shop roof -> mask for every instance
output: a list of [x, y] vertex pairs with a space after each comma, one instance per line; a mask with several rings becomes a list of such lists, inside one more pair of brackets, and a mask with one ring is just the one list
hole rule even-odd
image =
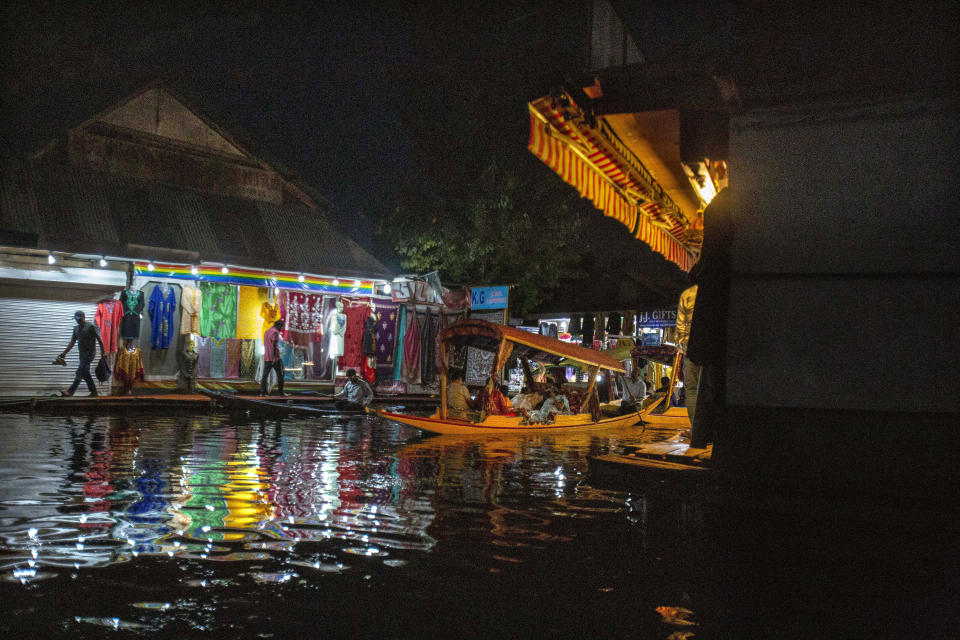
[[206, 193], [145, 180], [74, 168], [58, 164], [22, 164], [9, 167], [0, 178], [0, 244], [76, 253], [169, 260], [179, 257], [255, 267], [369, 278], [391, 276], [386, 267], [332, 225], [326, 212], [297, 203], [280, 205]]

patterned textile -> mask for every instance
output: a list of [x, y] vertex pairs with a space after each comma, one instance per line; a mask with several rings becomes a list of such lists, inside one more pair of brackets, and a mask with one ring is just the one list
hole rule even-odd
[[234, 337], [236, 330], [237, 308], [237, 286], [226, 284], [204, 282], [199, 285], [202, 296], [202, 304], [200, 314], [201, 335], [219, 338]]
[[282, 348], [281, 359], [284, 369], [284, 379], [304, 379], [303, 366], [305, 351], [288, 342], [284, 342]]
[[329, 380], [331, 377], [331, 361], [328, 357], [328, 353], [329, 335], [325, 335], [321, 341], [313, 343], [312, 348], [311, 356], [314, 363], [312, 370], [313, 378], [316, 379]]
[[347, 317], [347, 325], [344, 343], [344, 353], [340, 360], [340, 368], [360, 368], [362, 359], [362, 340], [364, 333], [365, 322], [371, 311], [367, 300], [363, 299], [352, 300], [343, 298], [345, 306], [344, 310]]
[[403, 344], [402, 380], [411, 384], [421, 384], [421, 371], [420, 362], [421, 350], [419, 326], [416, 314], [412, 307], [407, 309], [407, 326]]
[[402, 368], [404, 344], [404, 340], [406, 333], [406, 306], [400, 306], [398, 312], [397, 328], [395, 342], [395, 351], [393, 373], [393, 379], [398, 381], [402, 379]]
[[144, 380], [144, 373], [142, 355], [141, 349], [137, 348], [130, 350], [123, 348], [117, 352], [117, 357], [114, 369], [114, 378], [120, 383], [121, 393], [129, 390], [135, 382]]
[[140, 331], [140, 316], [144, 307], [144, 295], [142, 291], [136, 290], [132, 291], [128, 290], [124, 290], [120, 295], [120, 301], [123, 306], [123, 315], [121, 319], [120, 330], [120, 339], [138, 339]]
[[199, 316], [202, 306], [202, 295], [199, 289], [191, 286], [183, 285], [181, 293], [181, 311], [182, 309], [180, 330], [181, 334], [201, 334]]
[[210, 378], [224, 378], [226, 373], [226, 354], [227, 338], [210, 338], [211, 347], [210, 366]]
[[365, 320], [364, 328], [364, 332], [361, 343], [361, 351], [366, 356], [375, 356], [377, 352], [377, 348], [376, 329], [378, 321], [378, 315], [372, 312]]
[[466, 367], [464, 380], [467, 385], [484, 385], [490, 376], [494, 365], [495, 353], [490, 351], [483, 350], [468, 346], [467, 350]]
[[97, 309], [94, 320], [99, 328], [104, 347], [107, 353], [113, 353], [117, 351], [118, 347], [118, 332], [123, 312], [122, 304], [116, 300], [105, 300], [98, 303]]
[[226, 347], [226, 355], [225, 378], [240, 378], [240, 367], [242, 348], [242, 340], [228, 337]]
[[262, 338], [264, 329], [262, 327], [263, 321], [260, 314], [263, 300], [266, 296], [266, 289], [249, 286], [240, 286], [238, 294], [238, 312], [235, 338], [244, 339], [255, 339]]
[[254, 378], [256, 373], [258, 349], [257, 344], [260, 340], [254, 340], [246, 339], [242, 340], [239, 373], [239, 378]]
[[441, 310], [437, 317], [437, 328], [435, 340], [434, 359], [435, 366], [438, 373], [444, 369], [445, 363], [443, 362], [441, 346], [442, 342], [442, 331], [453, 322], [448, 322], [446, 317]]
[[396, 337], [399, 305], [394, 303], [378, 303], [378, 310], [379, 318], [376, 328], [376, 354], [377, 358], [376, 375], [378, 379], [391, 379], [393, 375], [396, 352]]
[[198, 354], [197, 375], [200, 378], [210, 378], [211, 348], [211, 338], [197, 336], [194, 338], [195, 344], [195, 348]]
[[166, 293], [162, 285], [155, 285], [151, 294], [148, 309], [151, 325], [151, 337], [150, 344], [152, 349], [168, 349], [172, 338], [174, 321], [174, 314], [177, 307], [175, 289], [168, 285]]
[[286, 315], [283, 336], [284, 341], [308, 348], [312, 343], [321, 339], [322, 335], [324, 315], [324, 296], [317, 294], [283, 291], [280, 295], [280, 306], [286, 308]]

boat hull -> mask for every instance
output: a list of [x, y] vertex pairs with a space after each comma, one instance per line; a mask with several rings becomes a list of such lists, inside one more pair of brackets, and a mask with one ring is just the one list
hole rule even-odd
[[644, 423], [652, 426], [681, 429], [687, 429], [691, 428], [691, 422], [686, 408], [673, 406], [669, 407], [662, 413], [654, 413], [654, 410], [664, 401], [662, 400], [653, 404], [640, 412], [640, 417]]
[[633, 413], [593, 422], [588, 414], [581, 414], [555, 417], [556, 423], [547, 425], [538, 424], [530, 425], [520, 425], [521, 417], [489, 416], [482, 422], [477, 423], [452, 419], [445, 420], [435, 416], [427, 417], [395, 413], [381, 410], [371, 410], [371, 412], [383, 418], [411, 426], [430, 433], [462, 435], [468, 434], [523, 433], [548, 433], [621, 428], [640, 423], [640, 414]]

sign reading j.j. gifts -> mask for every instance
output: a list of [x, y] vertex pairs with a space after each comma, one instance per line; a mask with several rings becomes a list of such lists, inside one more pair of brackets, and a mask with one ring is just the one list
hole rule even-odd
[[677, 311], [675, 307], [671, 309], [662, 309], [638, 311], [636, 324], [638, 328], [661, 328], [672, 327], [676, 325]]

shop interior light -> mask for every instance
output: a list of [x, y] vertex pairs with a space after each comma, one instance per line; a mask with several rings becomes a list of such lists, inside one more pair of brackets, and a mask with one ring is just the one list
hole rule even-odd
[[225, 275], [229, 273], [229, 269], [228, 268], [226, 265], [223, 265], [221, 269], [221, 273]]
[[298, 277], [298, 281], [301, 282], [301, 283], [305, 281], [305, 277], [301, 272]]
[[198, 268], [196, 265], [192, 265], [191, 268], [191, 274], [193, 275], [197, 275], [198, 273]]
[[48, 252], [48, 264], [52, 264], [51, 265], [56, 263], [56, 259], [52, 252]]
[[149, 271], [153, 271], [155, 270], [155, 266], [153, 262], [151, 261], [149, 262], [148, 263], [147, 268]]
[[274, 294], [275, 296], [279, 296], [280, 292], [280, 288], [278, 287], [274, 287]]
[[99, 266], [102, 268], [107, 267], [108, 263], [104, 255], [99, 260]]

